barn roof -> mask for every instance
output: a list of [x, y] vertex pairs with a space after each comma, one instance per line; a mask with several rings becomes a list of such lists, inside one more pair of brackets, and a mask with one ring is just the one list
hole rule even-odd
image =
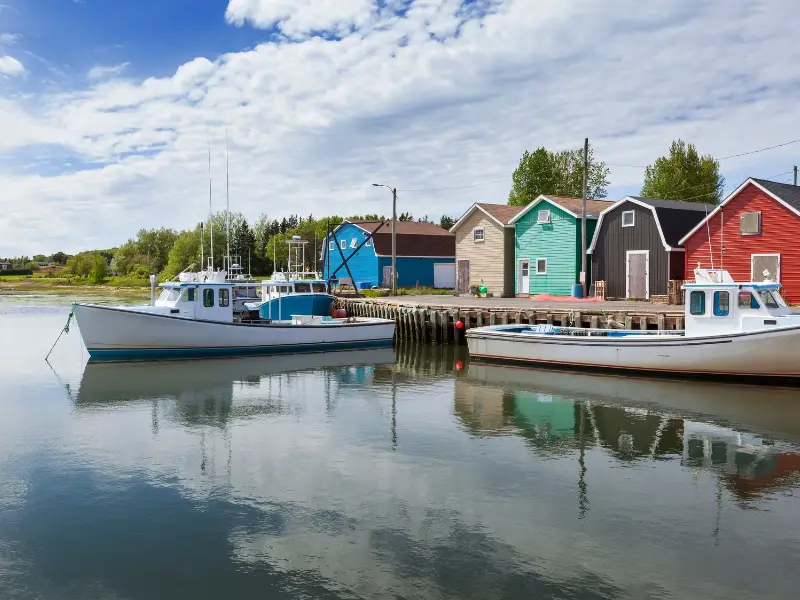
[[[567, 197], [544, 194], [539, 196], [513, 218], [512, 222], [518, 221], [528, 212], [541, 202], [546, 200], [560, 207], [575, 218], [579, 218], [582, 212], [582, 205], [583, 199], [575, 197]], [[613, 202], [601, 200], [587, 200], [587, 218], [597, 219], [603, 210], [611, 206]]]
[[476, 210], [480, 211], [499, 225], [505, 227], [510, 227], [512, 219], [523, 209], [523, 207], [500, 204], [482, 203], [475, 203], [466, 211], [450, 229], [451, 232], [455, 232]]
[[[397, 256], [430, 257], [455, 257], [455, 235], [433, 223], [408, 221], [396, 221]], [[350, 223], [369, 233], [373, 233], [373, 242], [376, 254], [380, 256], [391, 256], [391, 221], [387, 221], [381, 228], [381, 221], [346, 221], [342, 224]]]

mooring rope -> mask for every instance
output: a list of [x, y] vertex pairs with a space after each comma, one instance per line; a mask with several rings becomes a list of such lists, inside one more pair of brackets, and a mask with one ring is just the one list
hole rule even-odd
[[73, 317], [74, 313], [74, 308], [70, 312], [66, 323], [52, 347], [45, 357], [45, 361], [48, 362], [49, 357], [60, 339], [64, 333], [69, 333], [70, 323]]

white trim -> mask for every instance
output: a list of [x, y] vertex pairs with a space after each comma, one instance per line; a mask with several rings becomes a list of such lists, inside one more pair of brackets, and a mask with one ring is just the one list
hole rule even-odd
[[472, 213], [474, 213], [476, 209], [480, 210], [484, 215], [494, 222], [502, 227], [507, 228], [512, 227], [511, 223], [505, 224], [492, 215], [477, 203], [474, 203], [455, 224], [451, 227], [449, 231], [454, 233]]
[[[587, 250], [587, 254], [592, 254], [596, 247], [604, 217], [607, 213], [614, 210], [626, 202], [630, 202], [651, 211], [656, 224], [663, 247], [667, 251], [677, 250], [679, 248], [674, 248], [668, 245], [662, 230], [655, 207], [638, 200], [630, 196], [626, 197], [616, 202], [601, 212], [597, 221], [595, 232], [590, 246]], [[684, 242], [681, 239], [681, 244]]]
[[[624, 228], [631, 227], [635, 227], [635, 214], [636, 214], [635, 210], [628, 210], [626, 211], [622, 211], [621, 226]], [[630, 214], [632, 217], [631, 223], [626, 225], [625, 220], [625, 215]]]
[[[451, 260], [455, 261], [455, 256], [430, 256], [408, 255], [402, 255], [398, 254], [396, 258], [426, 258]], [[385, 254], [387, 255], [380, 254], [376, 254], [377, 257], [384, 258], [390, 258], [392, 254]]]
[[753, 259], [756, 257], [778, 257], [778, 266], [777, 279], [776, 283], [780, 283], [781, 269], [781, 262], [782, 262], [780, 253], [757, 253], [751, 255], [750, 259], [751, 281], [757, 281], [754, 276], [753, 269]]
[[340, 249], [345, 250], [347, 249], [347, 241], [346, 239], [342, 239], [340, 240], [339, 241]]
[[649, 260], [650, 250], [628, 250], [625, 257], [626, 265], [626, 299], [631, 297], [630, 294], [630, 289], [629, 256], [632, 254], [643, 254], [646, 256], [645, 271], [646, 293], [645, 299], [650, 299], [649, 286]]
[[[547, 267], [548, 261], [547, 257], [541, 257], [535, 259], [535, 275], [547, 275]], [[543, 272], [540, 272], [538, 268], [539, 266], [539, 261], [544, 261], [544, 267], [545, 267]]]
[[546, 195], [540, 195], [529, 204], [509, 222], [510, 224], [514, 224], [541, 202], [546, 201], [562, 210], [578, 220], [579, 216], [559, 204]]
[[[740, 236], [745, 236], [745, 237], [762, 235], [762, 211], [739, 211], [739, 222]], [[742, 232], [742, 217], [746, 214], [756, 214], [758, 217], [758, 231], [749, 233]]]
[[[552, 223], [552, 209], [541, 209], [537, 211], [536, 220], [536, 224], [548, 224]], [[546, 212], [546, 220], [542, 220], [541, 215]]]
[[[472, 243], [485, 243], [485, 238], [486, 232], [485, 227], [481, 226], [477, 226], [472, 229]], [[481, 233], [481, 239], [476, 239], [474, 234], [478, 231], [482, 232]]]
[[336, 245], [334, 240], [333, 242], [332, 238], [329, 242], [328, 251], [333, 251], [336, 249]]
[[784, 207], [800, 217], [800, 212], [792, 206], [759, 184], [751, 178], [749, 178], [735, 190], [712, 211], [693, 229], [678, 242], [682, 245], [696, 232], [749, 184], [752, 184], [775, 200]]

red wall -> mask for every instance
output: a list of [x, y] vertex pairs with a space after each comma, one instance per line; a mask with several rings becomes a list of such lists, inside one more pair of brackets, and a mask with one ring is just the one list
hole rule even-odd
[[[746, 282], [751, 280], [751, 254], [780, 254], [780, 281], [783, 285], [782, 294], [790, 303], [800, 303], [800, 218], [753, 184], [748, 184], [709, 221], [708, 228], [704, 223], [686, 242], [686, 279], [692, 279], [694, 270], [699, 262], [702, 268], [712, 268], [709, 250], [709, 228], [714, 267], [727, 269], [736, 282]], [[761, 235], [741, 236], [740, 231], [740, 212], [761, 211]], [[726, 249], [721, 261], [722, 240]], [[721, 220], [724, 224], [720, 233]]]

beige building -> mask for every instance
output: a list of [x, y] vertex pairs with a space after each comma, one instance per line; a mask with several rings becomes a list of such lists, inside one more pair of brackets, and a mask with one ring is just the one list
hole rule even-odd
[[466, 294], [470, 292], [470, 287], [484, 285], [488, 293], [497, 297], [514, 296], [515, 280], [515, 266], [514, 227], [510, 222], [524, 207], [482, 203], [476, 203], [461, 217], [451, 229], [456, 237], [456, 290], [458, 294]]

